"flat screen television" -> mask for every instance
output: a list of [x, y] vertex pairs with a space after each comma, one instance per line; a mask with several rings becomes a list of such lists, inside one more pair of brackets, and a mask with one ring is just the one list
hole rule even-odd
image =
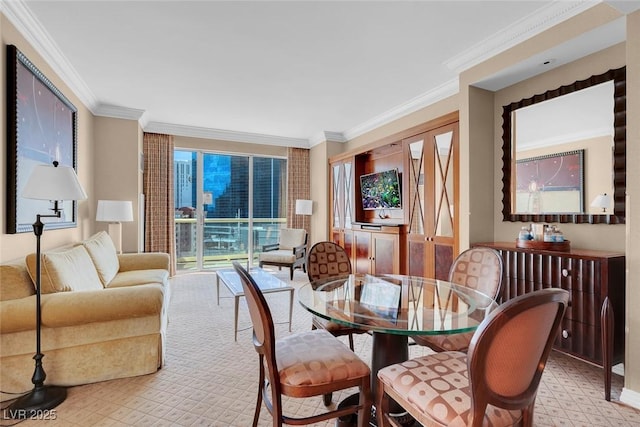
[[364, 210], [383, 209], [397, 209], [401, 208], [401, 191], [398, 170], [396, 169], [389, 170], [362, 175], [360, 177], [360, 184], [362, 204]]

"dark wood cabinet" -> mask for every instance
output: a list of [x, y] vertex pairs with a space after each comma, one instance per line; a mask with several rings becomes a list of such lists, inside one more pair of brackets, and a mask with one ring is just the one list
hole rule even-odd
[[400, 266], [400, 260], [404, 258], [405, 254], [404, 235], [404, 226], [387, 226], [372, 224], [362, 224], [354, 223], [353, 239], [352, 260], [353, 269], [355, 273], [370, 274], [378, 275], [383, 274], [399, 274], [402, 272]]
[[504, 273], [501, 294], [502, 302], [523, 294], [540, 289], [552, 287], [566, 289], [570, 294], [570, 300], [561, 328], [554, 345], [555, 349], [603, 367], [604, 368], [605, 398], [610, 401], [611, 379], [611, 366], [624, 361], [625, 287], [625, 254], [575, 249], [565, 252], [549, 251], [519, 248], [513, 243], [481, 243], [473, 246], [485, 246], [494, 248], [501, 253], [504, 263]]

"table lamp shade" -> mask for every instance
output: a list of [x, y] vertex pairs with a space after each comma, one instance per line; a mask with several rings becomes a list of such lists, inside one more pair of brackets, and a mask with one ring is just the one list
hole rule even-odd
[[83, 200], [88, 197], [80, 184], [77, 176], [73, 168], [67, 166], [37, 165], [34, 168], [22, 192], [22, 196], [28, 199], [51, 200]]
[[133, 221], [132, 201], [100, 200], [99, 199], [98, 203], [96, 217], [96, 221], [115, 222], [128, 222]]
[[300, 199], [296, 200], [296, 208], [295, 213], [298, 215], [312, 215], [312, 210], [313, 204], [312, 200], [309, 200]]
[[605, 194], [601, 194], [597, 195], [591, 203], [590, 206], [596, 208], [602, 208], [604, 212], [606, 209], [611, 207], [611, 203], [612, 201], [611, 196], [604, 193]]

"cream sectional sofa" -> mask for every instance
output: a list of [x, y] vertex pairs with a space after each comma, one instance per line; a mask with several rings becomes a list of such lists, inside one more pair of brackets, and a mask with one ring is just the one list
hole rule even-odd
[[[76, 245], [43, 253], [41, 268], [41, 300], [43, 365], [47, 375], [45, 384], [69, 386], [152, 373], [162, 366], [169, 297], [169, 255], [162, 253], [117, 254], [113, 243], [106, 232], [101, 232]], [[31, 377], [34, 369], [36, 301], [35, 290], [35, 254], [31, 254], [24, 262], [0, 264], [0, 381], [2, 392], [25, 392], [32, 389]], [[2, 394], [2, 401], [16, 396]]]

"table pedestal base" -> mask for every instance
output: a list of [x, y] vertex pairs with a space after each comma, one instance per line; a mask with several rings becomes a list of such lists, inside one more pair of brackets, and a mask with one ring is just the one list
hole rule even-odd
[[[377, 388], [377, 374], [380, 369], [390, 365], [403, 362], [408, 359], [408, 337], [404, 335], [388, 334], [377, 332], [373, 332], [371, 371], [371, 387], [372, 399], [375, 399]], [[350, 416], [341, 417], [336, 420], [336, 427], [344, 427], [357, 426], [357, 415], [348, 415]], [[359, 397], [357, 393], [343, 400], [338, 406], [340, 408], [350, 405], [357, 405]], [[406, 413], [402, 407], [391, 400], [390, 405], [392, 413], [404, 414]], [[404, 426], [408, 427], [414, 425], [415, 421], [410, 416], [404, 421], [399, 421]], [[372, 407], [371, 425], [376, 427], [377, 423], [375, 413], [375, 400]], [[407, 418], [403, 415], [399, 415], [398, 419]]]

